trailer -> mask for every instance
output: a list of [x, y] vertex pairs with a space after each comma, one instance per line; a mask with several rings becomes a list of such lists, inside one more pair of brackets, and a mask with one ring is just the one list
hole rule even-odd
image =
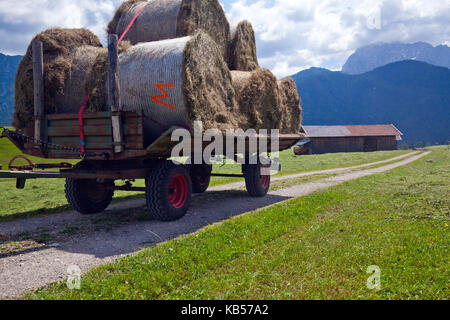
[[[173, 131], [184, 128], [170, 127], [159, 137], [150, 143], [146, 141], [144, 126], [145, 114], [141, 112], [128, 112], [120, 111], [120, 93], [117, 74], [117, 36], [109, 35], [109, 51], [108, 88], [107, 93], [109, 112], [46, 115], [44, 111], [43, 90], [44, 90], [42, 45], [39, 41], [32, 44], [33, 50], [34, 100], [35, 113], [34, 122], [22, 132], [18, 132], [6, 129], [2, 131], [1, 137], [9, 139], [23, 154], [45, 159], [61, 159], [80, 160], [74, 167], [70, 163], [34, 164], [24, 156], [14, 157], [9, 164], [9, 170], [0, 170], [0, 178], [17, 179], [16, 188], [24, 189], [27, 179], [65, 179], [65, 193], [69, 204], [78, 212], [84, 215], [96, 214], [104, 211], [110, 204], [116, 190], [145, 192], [149, 215], [156, 220], [171, 221], [179, 219], [187, 213], [193, 193], [202, 193], [206, 191], [212, 176], [244, 178], [249, 195], [253, 197], [262, 197], [267, 195], [270, 185], [270, 173], [260, 161], [255, 164], [242, 164], [242, 174], [237, 175], [213, 174], [211, 164], [206, 163], [182, 165], [171, 160], [172, 150], [178, 143], [171, 140]], [[264, 138], [267, 152], [287, 150], [305, 137], [301, 134], [279, 135], [279, 150], [271, 150], [271, 136], [256, 136], [256, 140]], [[234, 160], [244, 157], [247, 161], [251, 156], [259, 155], [260, 149], [251, 148], [248, 137], [236, 135], [232, 137], [235, 151], [239, 142], [245, 139], [246, 154], [233, 154]], [[145, 187], [134, 187], [133, 182], [137, 179], [145, 179]], [[19, 159], [24, 159], [28, 164], [19, 166], [14, 164]], [[212, 142], [202, 142], [202, 151]], [[214, 155], [219, 156], [229, 155], [224, 144], [224, 155]]]

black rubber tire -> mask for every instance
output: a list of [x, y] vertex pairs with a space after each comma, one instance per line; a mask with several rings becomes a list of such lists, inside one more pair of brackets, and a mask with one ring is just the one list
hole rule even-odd
[[262, 197], [266, 196], [270, 188], [270, 176], [267, 176], [268, 182], [267, 180], [266, 185], [264, 185], [262, 175], [261, 177], [261, 172], [262, 164], [257, 164], [255, 165], [243, 165], [243, 173], [245, 177], [246, 188], [249, 195], [253, 197]]
[[113, 183], [112, 181], [103, 183], [99, 183], [95, 180], [66, 179], [65, 190], [66, 197], [68, 202], [74, 210], [84, 215], [89, 215], [101, 213], [109, 206], [112, 201], [114, 194]]
[[204, 165], [192, 165], [190, 168], [190, 177], [191, 175], [193, 193], [196, 194], [200, 194], [206, 192], [210, 184], [212, 168], [212, 165], [202, 164]]
[[[148, 209], [151, 218], [160, 221], [174, 221], [180, 219], [187, 214], [192, 198], [192, 183], [188, 169], [182, 165], [176, 165], [171, 161], [164, 160], [156, 164], [149, 173], [146, 180], [146, 197]], [[182, 207], [177, 208], [173, 206], [169, 199], [169, 188], [171, 181], [174, 177], [181, 175], [186, 179], [187, 185], [187, 197]]]

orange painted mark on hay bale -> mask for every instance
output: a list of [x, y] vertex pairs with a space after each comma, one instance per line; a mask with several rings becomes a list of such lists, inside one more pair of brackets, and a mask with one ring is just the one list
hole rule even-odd
[[157, 103], [161, 104], [170, 108], [174, 110], [177, 110], [176, 107], [159, 100], [159, 98], [167, 98], [168, 96], [168, 95], [167, 91], [163, 89], [163, 87], [167, 87], [172, 88], [176, 87], [176, 85], [162, 84], [155, 84], [154, 86], [156, 87], [163, 92], [163, 95], [150, 97], [152, 98], [151, 99]]

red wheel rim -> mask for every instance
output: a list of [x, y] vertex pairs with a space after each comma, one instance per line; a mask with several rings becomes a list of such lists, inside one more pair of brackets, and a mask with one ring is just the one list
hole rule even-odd
[[188, 191], [189, 193], [188, 183], [186, 177], [182, 174], [176, 174], [171, 180], [169, 184], [168, 199], [170, 203], [174, 208], [179, 209], [185, 205], [188, 198]]
[[261, 184], [264, 189], [268, 188], [270, 181], [270, 175], [261, 175]]

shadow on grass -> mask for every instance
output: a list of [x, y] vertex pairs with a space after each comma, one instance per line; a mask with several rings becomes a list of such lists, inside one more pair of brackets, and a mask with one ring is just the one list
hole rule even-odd
[[[40, 208], [40, 209], [23, 212], [13, 213], [15, 214], [1, 215], [0, 218], [0, 222], [8, 222], [20, 219], [26, 219], [46, 215], [58, 214], [73, 210], [69, 204], [64, 205], [52, 208]], [[133, 200], [140, 199], [144, 197], [144, 195], [133, 195], [127, 196], [117, 197], [113, 199], [112, 204], [117, 203]]]
[[[263, 198], [252, 198], [244, 191], [233, 190], [231, 191], [221, 191], [209, 192], [193, 197], [191, 208], [186, 216], [179, 220], [170, 222], [163, 222], [152, 220], [145, 207], [108, 210], [103, 213], [92, 216], [86, 216], [70, 221], [70, 225], [62, 225], [48, 233], [45, 244], [57, 243], [56, 249], [60, 251], [95, 256], [99, 258], [103, 258], [132, 253], [140, 249], [172, 239], [184, 234], [195, 232], [202, 228], [263, 207], [281, 202], [289, 199], [288, 197], [269, 195]], [[15, 237], [8, 242], [28, 240], [41, 244], [42, 238], [42, 231], [34, 233], [26, 234]], [[0, 255], [0, 259], [12, 255], [21, 255], [31, 252], [38, 252], [52, 247], [45, 245], [41, 247], [18, 249], [16, 251]]]

